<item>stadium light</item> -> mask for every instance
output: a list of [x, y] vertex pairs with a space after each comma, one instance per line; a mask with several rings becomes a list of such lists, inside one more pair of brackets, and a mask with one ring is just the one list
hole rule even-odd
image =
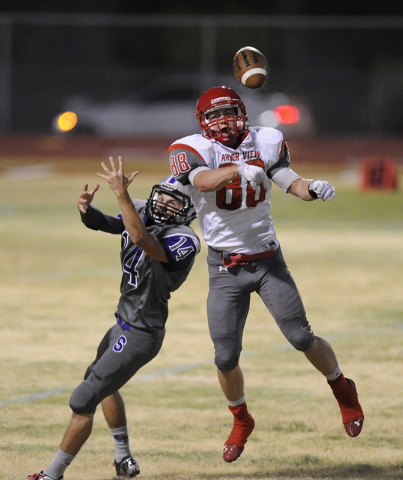
[[77, 122], [77, 116], [74, 112], [70, 111], [66, 111], [58, 116], [56, 120], [56, 126], [58, 130], [62, 132], [66, 132], [70, 131], [76, 126]]
[[299, 121], [300, 117], [300, 113], [298, 108], [293, 105], [277, 105], [274, 109], [276, 115], [278, 119], [281, 124], [290, 125], [295, 124]]

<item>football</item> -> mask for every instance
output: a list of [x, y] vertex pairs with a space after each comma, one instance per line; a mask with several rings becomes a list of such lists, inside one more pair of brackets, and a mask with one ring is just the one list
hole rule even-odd
[[255, 48], [250, 46], [248, 46], [240, 49], [235, 55], [233, 62], [233, 66], [235, 77], [244, 85], [249, 88], [256, 89], [262, 87], [266, 82], [268, 75], [268, 63], [265, 55]]

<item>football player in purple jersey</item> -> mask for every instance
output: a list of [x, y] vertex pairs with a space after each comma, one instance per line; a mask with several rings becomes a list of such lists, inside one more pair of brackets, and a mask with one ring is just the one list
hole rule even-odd
[[172, 175], [188, 189], [196, 210], [202, 234], [208, 246], [208, 262], [210, 285], [207, 306], [209, 328], [215, 349], [215, 360], [220, 384], [234, 418], [233, 428], [224, 445], [223, 459], [230, 463], [240, 456], [247, 440], [254, 428], [254, 420], [248, 411], [245, 400], [244, 379], [239, 363], [244, 328], [249, 309], [251, 292], [257, 292], [284, 335], [294, 348], [304, 353], [306, 357], [326, 378], [339, 405], [344, 426], [348, 436], [355, 437], [361, 432], [364, 416], [353, 381], [343, 376], [333, 349], [326, 340], [314, 334], [307, 319], [303, 303], [295, 283], [287, 268], [271, 217], [271, 187], [273, 183], [283, 190], [305, 201], [330, 200], [335, 196], [334, 188], [324, 179], [303, 179], [290, 168], [290, 157], [287, 145], [280, 130], [260, 126], [249, 127], [245, 106], [238, 94], [231, 88], [220, 86], [208, 89], [200, 96], [195, 110], [201, 132], [175, 141], [169, 148], [169, 159]]
[[121, 294], [115, 315], [115, 323], [107, 332], [99, 345], [95, 359], [87, 369], [83, 381], [73, 392], [70, 399], [72, 417], [53, 461], [39, 473], [28, 476], [28, 480], [64, 480], [64, 473], [90, 435], [97, 406], [101, 404], [106, 421], [114, 438], [116, 475], [120, 477], [136, 477], [140, 472], [140, 468], [130, 449], [125, 409], [119, 389], [131, 379], [140, 368], [149, 362], [158, 354], [163, 342], [168, 311], [168, 301], [171, 295], [185, 281], [200, 250], [200, 242], [196, 234], [189, 225], [195, 216], [195, 211], [185, 188], [171, 176], [166, 177], [158, 184], [153, 187], [148, 200], [131, 200], [127, 189], [139, 172], [135, 172], [125, 177], [123, 159], [118, 156], [118, 165], [112, 157], [109, 168], [102, 162], [104, 173], [97, 175], [106, 181], [116, 196], [120, 211], [119, 216], [111, 216], [103, 213], [91, 204], [99, 184], [89, 191], [87, 183], [78, 198], [78, 207], [83, 222], [88, 228], [121, 235], [121, 259], [122, 269]]

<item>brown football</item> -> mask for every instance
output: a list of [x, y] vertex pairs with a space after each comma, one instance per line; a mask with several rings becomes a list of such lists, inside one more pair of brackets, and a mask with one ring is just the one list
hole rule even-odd
[[262, 87], [266, 82], [268, 75], [268, 63], [266, 57], [260, 51], [253, 47], [248, 46], [240, 49], [235, 55], [233, 62], [234, 73], [236, 78], [244, 85], [249, 88], [256, 89]]

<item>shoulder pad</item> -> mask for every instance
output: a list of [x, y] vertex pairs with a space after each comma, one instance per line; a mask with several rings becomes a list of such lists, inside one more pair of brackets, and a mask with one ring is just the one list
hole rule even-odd
[[200, 134], [196, 134], [187, 136], [177, 140], [169, 146], [169, 151], [179, 149], [183, 146], [187, 146], [199, 152], [200, 153], [208, 151], [212, 149], [212, 142]]
[[254, 127], [250, 128], [252, 136], [256, 136], [256, 140], [259, 141], [268, 142], [272, 144], [282, 143], [283, 139], [283, 135], [281, 131], [274, 128], [268, 127], [262, 127]]
[[171, 171], [175, 178], [184, 185], [188, 183], [188, 176], [191, 171], [201, 166], [209, 165], [212, 159], [214, 159], [214, 149], [211, 141], [198, 134], [184, 137], [171, 144], [169, 148], [170, 163]]

